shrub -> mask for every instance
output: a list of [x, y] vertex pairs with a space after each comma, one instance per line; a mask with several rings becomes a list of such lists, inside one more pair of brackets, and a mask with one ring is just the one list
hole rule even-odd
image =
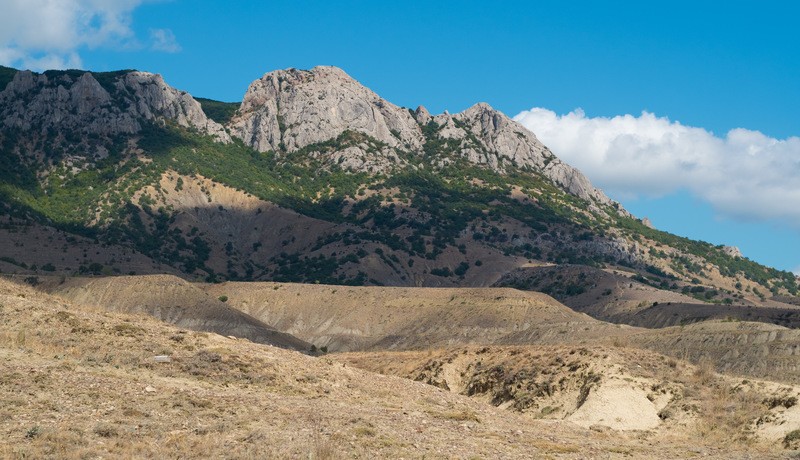
[[38, 437], [41, 433], [41, 429], [39, 426], [35, 426], [27, 430], [25, 437], [28, 439], [32, 439]]
[[800, 429], [796, 429], [786, 434], [783, 440], [783, 444], [785, 448], [796, 448], [800, 443]]

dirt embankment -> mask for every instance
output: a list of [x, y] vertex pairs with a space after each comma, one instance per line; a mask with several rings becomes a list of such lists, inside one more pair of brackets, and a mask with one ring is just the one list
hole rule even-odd
[[520, 413], [533, 419], [565, 420], [598, 432], [619, 431], [647, 432], [650, 440], [700, 437], [708, 441], [716, 440], [734, 450], [736, 445], [763, 442], [780, 448], [785, 437], [796, 428], [800, 415], [800, 387], [766, 381], [743, 380], [714, 373], [708, 365], [696, 366], [649, 351], [605, 346], [492, 346], [488, 347], [467, 347], [419, 352], [374, 352], [337, 354], [334, 359], [375, 372], [406, 377], [482, 401], [512, 413]]

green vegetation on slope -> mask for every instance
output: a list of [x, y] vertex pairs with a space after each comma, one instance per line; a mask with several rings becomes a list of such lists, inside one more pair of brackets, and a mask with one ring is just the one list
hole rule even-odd
[[[783, 287], [795, 296], [798, 292], [798, 285], [794, 274], [761, 265], [746, 258], [732, 256], [722, 251], [722, 247], [705, 242], [693, 240], [650, 228], [635, 219], [619, 216], [615, 222], [618, 227], [628, 230], [632, 235], [639, 235], [665, 245], [699, 257], [714, 265], [716, 265], [723, 276], [733, 277], [740, 273], [747, 279], [769, 288], [775, 293]], [[699, 273], [700, 269], [687, 261], [684, 266], [691, 273]]]
[[221, 124], [226, 124], [232, 117], [241, 104], [239, 103], [235, 103], [223, 102], [205, 98], [201, 98], [195, 98], [201, 105], [203, 110], [208, 117]]
[[[798, 292], [794, 275], [725, 254], [720, 248], [648, 228], [635, 219], [590, 210], [589, 204], [567, 193], [536, 172], [510, 167], [505, 175], [463, 159], [453, 141], [438, 139], [434, 125], [423, 129], [429, 141], [421, 155], [394, 149], [401, 162], [388, 174], [354, 173], [330, 162], [334, 153], [356, 145], [368, 155], [381, 153], [390, 147], [361, 133], [348, 131], [333, 139], [292, 152], [257, 152], [238, 141], [223, 145], [192, 130], [170, 125], [146, 124], [135, 141], [145, 153], [144, 159], [128, 153], [128, 139], [94, 139], [91, 145], [101, 145], [110, 153], [104, 159], [85, 163], [76, 171], [53, 160], [77, 153], [66, 148], [48, 153], [50, 163], [20, 162], [15, 149], [24, 144], [23, 136], [7, 129], [3, 134], [0, 197], [48, 223], [109, 242], [131, 244], [143, 253], [191, 273], [200, 268], [217, 279], [206, 265], [214, 242], [195, 232], [185, 234], [173, 226], [175, 210], [154, 207], [155, 197], [144, 195], [134, 202], [134, 194], [149, 184], [157, 188], [161, 176], [170, 169], [186, 176], [200, 175], [305, 215], [330, 222], [351, 224], [359, 229], [320, 237], [312, 252], [334, 243], [351, 249], [338, 255], [283, 254], [270, 260], [274, 269], [268, 270], [262, 261], [243, 261], [238, 269], [228, 267], [228, 279], [249, 279], [266, 276], [275, 280], [355, 284], [370, 282], [363, 273], [344, 277], [343, 267], [355, 274], [363, 242], [381, 245], [380, 260], [402, 277], [400, 267], [412, 265], [414, 256], [436, 261], [445, 250], [456, 247], [465, 256], [467, 248], [457, 240], [465, 237], [509, 255], [555, 262], [601, 266], [605, 263], [631, 265], [629, 260], [611, 258], [591, 246], [592, 241], [610, 231], [620, 230], [634, 240], [644, 238], [672, 247], [718, 266], [723, 276], [742, 276], [774, 291]], [[433, 268], [431, 274], [442, 277], [463, 276], [471, 265], [465, 260]], [[235, 105], [201, 100], [222, 121], [233, 112]], [[688, 258], [674, 256], [671, 264], [690, 273], [703, 270]], [[654, 266], [637, 267], [663, 281], [670, 276]], [[505, 231], [509, 222], [524, 224], [525, 231], [518, 234]], [[120, 73], [101, 74], [106, 85]], [[658, 257], [668, 257], [661, 251], [650, 251]], [[48, 175], [36, 177], [44, 169]]]
[[4, 66], [0, 66], [0, 91], [3, 91], [10, 82], [12, 81], [18, 70]]

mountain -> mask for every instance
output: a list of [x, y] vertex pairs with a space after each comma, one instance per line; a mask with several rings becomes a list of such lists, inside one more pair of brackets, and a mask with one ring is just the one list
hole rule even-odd
[[[240, 104], [197, 98], [167, 85], [159, 75], [129, 70], [101, 74], [74, 70], [36, 73], [0, 67], [0, 302], [2, 371], [0, 429], [10, 442], [0, 445], [3, 456], [132, 456], [134, 452], [168, 452], [169, 456], [313, 457], [498, 456], [504, 457], [779, 458], [800, 445], [800, 370], [797, 281], [793, 274], [758, 265], [733, 249], [666, 234], [629, 214], [517, 123], [483, 103], [453, 115], [394, 106], [335, 67], [269, 72], [251, 85]], [[356, 419], [343, 406], [358, 408]]]
[[[364, 285], [421, 286], [506, 286], [542, 290], [561, 281], [558, 271], [543, 271], [536, 267], [567, 264], [616, 274], [631, 285], [648, 286], [647, 305], [684, 295], [700, 304], [770, 305], [782, 308], [796, 299], [798, 284], [794, 275], [757, 264], [724, 247], [686, 239], [650, 228], [596, 188], [577, 170], [559, 160], [535, 135], [483, 102], [457, 114], [431, 115], [423, 106], [415, 110], [394, 106], [335, 67], [316, 67], [308, 71], [292, 69], [270, 72], [251, 84], [240, 105], [197, 98], [171, 87], [158, 75], [135, 71], [96, 73], [72, 70], [37, 73], [0, 68], [0, 190], [1, 271], [30, 275], [181, 273], [186, 279], [272, 281]], [[560, 286], [570, 295], [591, 291], [595, 284], [587, 272]], [[582, 300], [586, 312], [599, 318], [607, 299], [604, 290]], [[550, 284], [529, 283], [528, 272], [551, 273]], [[622, 315], [613, 320], [643, 324]]]

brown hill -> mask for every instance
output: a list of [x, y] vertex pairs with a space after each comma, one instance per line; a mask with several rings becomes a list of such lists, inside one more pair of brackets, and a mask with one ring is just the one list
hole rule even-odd
[[525, 267], [509, 272], [496, 282], [495, 286], [506, 286], [548, 293], [571, 308], [601, 320], [643, 327], [656, 328], [687, 324], [712, 319], [719, 319], [771, 323], [789, 327], [800, 327], [800, 307], [779, 301], [789, 297], [779, 297], [768, 300], [753, 294], [755, 285], [740, 284], [737, 292], [720, 288], [664, 279], [670, 290], [651, 285], [653, 281], [634, 272], [628, 272], [617, 269], [600, 269], [577, 265], [550, 265], [552, 266]]
[[[429, 288], [350, 287], [283, 283], [228, 283], [200, 285], [212, 297], [227, 296], [229, 305], [329, 351], [386, 350], [415, 350], [463, 345], [504, 345], [563, 344], [593, 346], [600, 344], [643, 348], [698, 364], [710, 365], [720, 372], [800, 384], [800, 331], [769, 324], [728, 319], [657, 329], [646, 329], [596, 320], [568, 308], [544, 294], [504, 288]], [[700, 305], [712, 309], [715, 305]]]
[[[170, 231], [179, 231], [184, 235], [195, 235], [207, 242], [209, 251], [206, 268], [227, 278], [255, 280], [300, 280], [330, 272], [331, 282], [401, 286], [485, 286], [491, 284], [506, 272], [527, 263], [527, 259], [507, 255], [500, 248], [478, 243], [466, 235], [458, 237], [454, 246], [446, 248], [434, 260], [394, 250], [383, 242], [363, 235], [364, 229], [351, 223], [334, 223], [306, 216], [258, 198], [250, 194], [200, 176], [188, 177], [168, 170], [157, 185], [146, 187], [135, 195], [137, 200], [144, 196], [152, 198], [156, 206], [172, 210], [175, 217], [170, 222]], [[466, 259], [468, 268], [462, 276], [437, 276], [436, 269], [454, 270]], [[506, 233], [520, 233], [523, 229], [518, 221], [500, 222]], [[149, 226], [154, 225], [157, 216], [141, 211], [138, 216]], [[348, 200], [352, 207], [376, 194], [371, 193]], [[416, 210], [401, 208], [408, 218], [423, 218]], [[397, 237], [406, 238], [412, 234], [408, 229], [396, 229]], [[207, 273], [198, 267], [194, 272], [195, 278], [204, 279]], [[387, 206], [394, 200], [385, 197]]]
[[60, 274], [67, 276], [75, 274], [137, 274], [154, 273], [179, 274], [178, 270], [168, 265], [157, 262], [131, 248], [113, 244], [101, 245], [94, 239], [69, 233], [31, 220], [0, 214], [0, 272], [7, 274], [47, 275]]
[[203, 289], [212, 297], [228, 296], [228, 304], [277, 328], [332, 351], [379, 349], [416, 349], [466, 344], [590, 342], [600, 337], [623, 336], [636, 332], [636, 328], [604, 323], [570, 310], [547, 295], [504, 288], [422, 288], [333, 286], [284, 283], [229, 282], [204, 285]]
[[726, 321], [706, 321], [689, 325], [652, 330], [634, 334], [618, 340], [618, 344], [646, 348], [675, 357], [714, 366], [718, 371], [736, 375], [751, 376], [785, 382], [800, 383], [800, 331], [770, 324], [751, 322], [724, 320]]
[[226, 336], [245, 338], [251, 341], [306, 352], [310, 350], [311, 345], [289, 334], [279, 331], [259, 320], [230, 307], [218, 299], [211, 297], [191, 283], [171, 275], [148, 275], [95, 278], [71, 278], [63, 280], [53, 278], [42, 281], [39, 288], [75, 303], [122, 313], [145, 314], [186, 329], [214, 332]]

